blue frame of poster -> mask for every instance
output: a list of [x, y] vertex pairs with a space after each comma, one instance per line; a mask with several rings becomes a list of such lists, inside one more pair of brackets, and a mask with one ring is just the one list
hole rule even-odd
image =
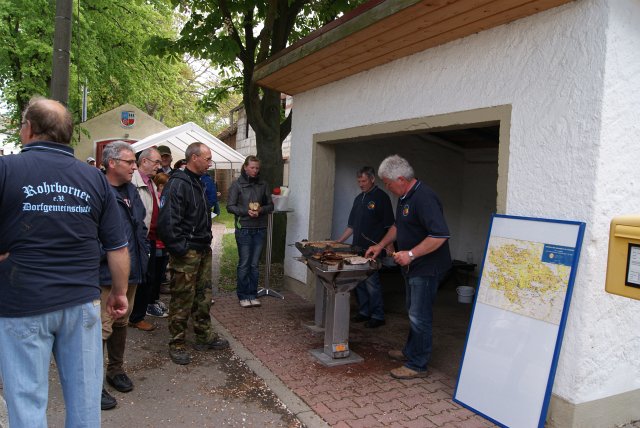
[[586, 224], [582, 222], [503, 215], [492, 216], [471, 317], [454, 397], [454, 401], [501, 426], [526, 427], [544, 427], [571, 299]]

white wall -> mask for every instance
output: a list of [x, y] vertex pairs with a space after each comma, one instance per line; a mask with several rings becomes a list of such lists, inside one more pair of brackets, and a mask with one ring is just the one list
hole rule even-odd
[[[609, 2], [610, 12], [606, 42], [606, 65], [604, 71], [604, 88], [600, 119], [602, 120], [598, 158], [583, 166], [595, 176], [596, 188], [591, 208], [592, 212], [584, 247], [579, 280], [574, 291], [574, 299], [580, 304], [573, 306], [565, 337], [565, 349], [562, 356], [563, 363], [557, 375], [556, 388], [562, 395], [575, 397], [577, 401], [587, 401], [640, 388], [640, 302], [604, 292], [608, 238], [610, 220], [617, 215], [640, 213], [640, 0], [617, 0]], [[568, 364], [574, 358], [581, 364]], [[585, 121], [599, 119], [585, 116]]]
[[[130, 104], [124, 104], [78, 125], [79, 128], [83, 128], [90, 135], [86, 135], [81, 131], [78, 143], [74, 146], [75, 157], [83, 161], [89, 156], [96, 157], [96, 142], [108, 139], [129, 139], [137, 141], [154, 134], [169, 129], [163, 123], [150, 116], [135, 106]], [[121, 125], [120, 120], [122, 111], [134, 111], [136, 120], [135, 125], [131, 128], [125, 128]], [[174, 162], [182, 157], [182, 153], [174, 153], [173, 156]]]
[[[292, 207], [296, 211], [288, 220], [288, 241], [306, 236], [309, 226], [311, 153], [315, 134], [366, 125], [421, 117], [428, 128], [430, 116], [500, 105], [511, 105], [512, 112], [509, 136], [506, 201], [507, 214], [586, 221], [587, 229], [571, 309], [554, 389], [555, 393], [575, 404], [638, 388], [640, 367], [638, 303], [607, 295], [604, 291], [608, 223], [612, 214], [638, 210], [640, 154], [638, 150], [638, 52], [639, 4], [637, 0], [584, 0], [575, 2], [420, 53], [296, 96], [296, 111], [292, 134], [291, 169]], [[288, 247], [284, 273], [302, 281], [306, 279], [305, 267], [292, 259], [297, 250]], [[616, 367], [623, 367], [627, 375], [616, 375]]]

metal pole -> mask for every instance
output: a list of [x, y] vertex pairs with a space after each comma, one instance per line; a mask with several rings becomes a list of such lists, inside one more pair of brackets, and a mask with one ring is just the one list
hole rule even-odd
[[68, 105], [69, 87], [69, 80], [70, 54], [72, 27], [72, 0], [57, 0], [56, 5], [55, 28], [53, 47], [53, 58], [51, 88], [51, 98], [60, 102], [65, 105]]
[[88, 85], [86, 78], [85, 80], [85, 84], [83, 85], [82, 96], [82, 111], [81, 122], [85, 122], [87, 119], [87, 105]]
[[273, 225], [273, 212], [268, 214], [267, 238], [265, 259], [266, 258], [265, 272], [264, 283], [264, 287], [259, 289], [257, 293], [257, 297], [268, 296], [278, 297], [284, 300], [284, 296], [277, 292], [269, 288], [270, 281], [271, 265], [271, 261]]

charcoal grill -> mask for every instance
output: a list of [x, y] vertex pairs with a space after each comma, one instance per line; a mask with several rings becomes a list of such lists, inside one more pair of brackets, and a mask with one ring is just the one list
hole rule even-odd
[[298, 260], [304, 262], [324, 288], [326, 292], [326, 298], [316, 299], [316, 320], [318, 316], [318, 304], [324, 306], [324, 348], [311, 350], [310, 353], [324, 365], [331, 366], [360, 362], [364, 359], [349, 349], [350, 292], [362, 281], [379, 269], [379, 263], [375, 259], [363, 264], [350, 264], [346, 262], [328, 263], [310, 256], [299, 257]]

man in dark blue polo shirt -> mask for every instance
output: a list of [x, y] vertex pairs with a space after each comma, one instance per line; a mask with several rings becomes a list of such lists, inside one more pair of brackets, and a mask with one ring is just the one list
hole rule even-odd
[[[366, 166], [357, 171], [357, 182], [362, 192], [355, 199], [349, 217], [347, 227], [337, 241], [342, 243], [353, 234], [352, 245], [365, 249], [369, 247], [372, 241], [377, 242], [384, 237], [387, 231], [394, 223], [393, 210], [389, 196], [375, 184], [375, 172], [372, 167]], [[377, 270], [364, 281], [360, 282], [355, 290], [359, 308], [357, 314], [351, 319], [355, 322], [365, 321], [365, 328], [375, 328], [385, 324], [382, 293], [379, 274]]]
[[427, 376], [427, 366], [432, 350], [432, 305], [435, 299], [440, 278], [450, 269], [451, 259], [448, 244], [449, 230], [444, 217], [441, 202], [435, 193], [424, 183], [416, 179], [411, 165], [403, 158], [397, 155], [385, 158], [379, 168], [379, 174], [388, 189], [400, 198], [397, 206], [395, 223], [380, 242], [367, 250], [366, 257], [377, 257], [384, 246], [396, 241], [398, 250], [393, 258], [402, 268], [406, 286], [406, 305], [410, 322], [410, 331], [403, 351], [393, 350], [389, 352], [390, 358], [406, 362], [402, 367], [391, 370], [393, 378], [408, 379]]
[[96, 168], [75, 158], [70, 144], [73, 128], [71, 115], [61, 103], [41, 98], [32, 99], [23, 114], [20, 135], [24, 148], [20, 154], [0, 157], [0, 369], [9, 418], [9, 425], [16, 428], [45, 426], [48, 395], [48, 375], [51, 352], [55, 358], [66, 403], [66, 426], [100, 426], [100, 398], [102, 386], [102, 351], [99, 284], [100, 242], [104, 248], [113, 279], [113, 285], [106, 305], [109, 313], [116, 318], [124, 315], [127, 309], [126, 293], [129, 264], [127, 245], [115, 199], [103, 174]]

